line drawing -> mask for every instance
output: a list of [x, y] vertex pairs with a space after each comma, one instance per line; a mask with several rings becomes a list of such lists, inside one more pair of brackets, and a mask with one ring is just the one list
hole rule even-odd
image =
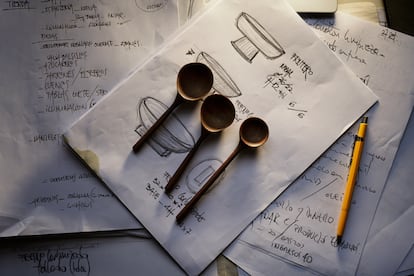
[[326, 188], [338, 180], [338, 178], [334, 178], [333, 180], [324, 186], [319, 189], [318, 189], [310, 194], [301, 199], [300, 201], [302, 201], [312, 196], [317, 193]]
[[285, 54], [284, 50], [277, 40], [252, 16], [242, 11], [236, 19], [236, 27], [243, 35], [242, 37], [236, 40], [231, 41], [233, 48], [247, 61], [251, 64], [255, 57], [259, 52], [263, 54], [267, 59], [275, 59]]
[[297, 112], [297, 116], [300, 118], [303, 118], [308, 111], [307, 110], [295, 108], [297, 103], [295, 101], [291, 101], [289, 104], [290, 107], [287, 108], [288, 110]]
[[[208, 180], [221, 165], [222, 161], [215, 159], [206, 159], [196, 164], [189, 172], [186, 176], [186, 185], [189, 190], [194, 195]], [[221, 176], [210, 189], [208, 189], [207, 193], [224, 178], [224, 172]]]
[[192, 17], [193, 13], [194, 1], [196, 0], [189, 0], [187, 11], [187, 19], [190, 19]]
[[307, 110], [296, 109], [292, 108], [288, 108], [288, 110], [300, 112], [307, 112]]
[[233, 80], [228, 73], [220, 64], [217, 60], [212, 57], [207, 53], [202, 51], [197, 55], [196, 60], [198, 62], [203, 63], [209, 67], [212, 70], [214, 78], [213, 85], [214, 92], [230, 98], [237, 97], [241, 96], [242, 94], [236, 83]]
[[273, 240], [273, 242], [274, 242], [288, 231], [291, 226], [295, 224], [295, 223], [299, 221], [299, 217], [300, 217], [303, 211], [303, 208], [299, 208], [298, 211], [298, 213], [292, 223], [290, 224], [276, 236]]
[[[172, 152], [177, 153], [184, 153], [190, 151], [195, 143], [195, 139], [185, 126], [173, 112], [170, 117], [159, 127], [152, 137], [149, 138], [148, 143], [154, 151], [162, 157], [168, 157]], [[137, 115], [141, 123], [135, 128], [135, 132], [139, 135], [142, 136], [146, 131], [168, 108], [168, 106], [153, 97], [146, 97], [141, 99], [137, 106]]]
[[[193, 147], [195, 143], [195, 138], [173, 112], [170, 117], [148, 141], [148, 143], [154, 151], [162, 157], [167, 157], [172, 153], [185, 153], [190, 151]], [[213, 73], [214, 79], [212, 90], [215, 93], [220, 94], [229, 98], [234, 98], [242, 95], [240, 89], [228, 73], [215, 58], [203, 51], [200, 51], [196, 58], [196, 62], [202, 63], [208, 66]], [[141, 123], [135, 128], [135, 132], [141, 137], [146, 131], [169, 107], [153, 97], [148, 96], [140, 100], [137, 106], [137, 115]], [[185, 176], [187, 187], [191, 193], [195, 194], [198, 190], [208, 179], [222, 163], [219, 159], [206, 159], [193, 167]], [[223, 173], [220, 178], [209, 190], [210, 191], [224, 177], [225, 173]]]
[[368, 75], [370, 74], [366, 75], [362, 77], [360, 77], [361, 81], [366, 85], [368, 85], [370, 80], [370, 75]]

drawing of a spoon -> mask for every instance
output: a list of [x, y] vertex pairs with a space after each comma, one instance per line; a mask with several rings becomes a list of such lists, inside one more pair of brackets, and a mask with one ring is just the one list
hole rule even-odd
[[165, 188], [165, 192], [168, 193], [172, 190], [197, 150], [203, 141], [211, 134], [220, 132], [226, 128], [231, 125], [235, 117], [235, 109], [231, 101], [226, 97], [222, 95], [218, 94], [214, 94], [207, 97], [204, 101], [201, 107], [201, 134], [199, 138], [191, 150], [176, 171], [169, 181]]
[[245, 120], [242, 124], [240, 128], [239, 134], [240, 138], [239, 142], [237, 146], [229, 156], [223, 163], [214, 173], [209, 179], [192, 198], [179, 213], [176, 217], [176, 222], [181, 222], [192, 209], [201, 197], [213, 184], [216, 180], [229, 164], [237, 155], [242, 149], [249, 148], [256, 148], [264, 144], [268, 140], [269, 134], [269, 130], [267, 124], [261, 119], [256, 117], [252, 117]]
[[196, 101], [202, 99], [211, 90], [213, 83], [213, 72], [204, 64], [195, 62], [193, 63], [189, 63], [183, 66], [178, 73], [177, 80], [177, 94], [173, 103], [141, 137], [133, 146], [133, 151], [138, 152], [141, 147], [145, 142], [164, 121], [168, 116], [177, 106], [186, 101]]

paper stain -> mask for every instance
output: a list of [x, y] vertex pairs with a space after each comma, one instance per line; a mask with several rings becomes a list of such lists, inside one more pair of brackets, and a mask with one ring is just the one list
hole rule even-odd
[[238, 276], [239, 274], [237, 268], [237, 266], [225, 257], [222, 255], [220, 255], [217, 259], [217, 272], [218, 276]]
[[76, 152], [76, 154], [93, 170], [98, 176], [99, 174], [99, 159], [97, 155], [92, 151], [90, 150], [82, 150], [75, 148], [72, 149]]
[[90, 150], [81, 150], [77, 148], [71, 146], [67, 137], [63, 135], [63, 140], [71, 151], [75, 153], [85, 165], [91, 169], [95, 174], [99, 179], [99, 158], [97, 154]]

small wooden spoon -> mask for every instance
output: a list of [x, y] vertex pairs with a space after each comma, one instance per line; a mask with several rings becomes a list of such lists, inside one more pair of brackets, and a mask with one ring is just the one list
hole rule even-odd
[[165, 120], [172, 111], [179, 105], [185, 101], [196, 101], [202, 99], [211, 90], [213, 83], [213, 74], [209, 67], [202, 63], [195, 62], [193, 63], [189, 63], [183, 66], [180, 70], [177, 77], [177, 94], [175, 99], [171, 106], [157, 120], [133, 146], [133, 152], [138, 152], [141, 147], [145, 142], [153, 133]]
[[174, 174], [170, 179], [168, 183], [165, 188], [166, 193], [172, 192], [171, 191], [179, 179], [190, 161], [201, 144], [210, 134], [219, 132], [230, 126], [233, 121], [235, 117], [235, 109], [231, 101], [226, 97], [222, 95], [218, 94], [214, 94], [207, 97], [204, 101], [201, 108], [201, 124], [202, 128], [200, 137]]
[[186, 216], [201, 197], [213, 184], [216, 180], [229, 164], [242, 149], [247, 148], [256, 148], [264, 144], [268, 140], [269, 134], [269, 130], [267, 124], [261, 119], [256, 117], [252, 117], [245, 120], [242, 124], [239, 132], [240, 140], [237, 147], [234, 150], [218, 169], [214, 173], [198, 192], [191, 199], [179, 213], [176, 218], [176, 222], [181, 222]]

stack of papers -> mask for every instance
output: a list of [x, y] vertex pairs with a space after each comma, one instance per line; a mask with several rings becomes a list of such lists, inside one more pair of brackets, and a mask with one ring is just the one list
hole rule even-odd
[[[263, 1], [249, 6], [243, 1], [220, 1], [199, 17], [85, 116], [65, 134], [66, 141], [72, 148], [109, 187], [187, 273], [197, 274], [204, 270], [259, 213], [278, 196], [361, 116], [376, 102], [377, 98], [354, 74], [335, 57], [290, 7], [282, 1]], [[203, 62], [211, 66], [214, 74], [213, 92], [229, 96], [236, 109], [236, 121], [218, 138], [209, 140], [201, 146], [193, 162], [173, 193], [165, 194], [163, 189], [185, 155], [176, 150], [173, 141], [184, 141], [182, 131], [196, 140], [200, 133], [199, 105], [176, 110], [175, 118], [163, 126], [172, 137], [153, 137], [153, 142], [164, 148], [148, 145], [135, 154], [130, 148], [139, 137], [136, 130], [146, 124], [144, 115], [157, 109], [146, 111], [158, 103], [169, 106], [175, 97], [177, 72], [182, 65], [195, 61]], [[194, 185], [212, 161], [222, 163], [237, 144], [240, 124], [249, 116], [261, 117], [269, 124], [269, 141], [254, 154], [243, 154], [229, 167], [220, 183], [204, 197], [186, 220], [179, 224], [174, 220], [178, 212], [193, 195]], [[222, 85], [223, 74], [235, 84], [229, 87]], [[286, 32], [287, 25], [292, 32]]]
[[2, 179], [0, 197], [0, 236], [23, 235], [140, 228], [141, 226], [108, 189], [80, 164], [65, 147], [61, 135], [75, 121], [109, 92], [178, 28], [177, 1], [167, 1], [156, 9], [143, 7], [140, 1], [103, 2], [89, 1], [68, 1], [64, 4], [59, 1], [24, 1], [24, 5], [13, 2], [4, 2], [0, 10], [1, 33], [5, 38], [0, 53], [2, 62], [1, 83], [2, 100], [0, 104], [1, 115], [0, 172]]
[[[268, 266], [260, 266], [271, 270], [272, 264], [269, 257], [281, 258], [321, 274], [356, 274], [369, 229], [396, 153], [413, 107], [414, 81], [401, 72], [414, 67], [414, 59], [405, 58], [414, 50], [414, 39], [399, 33], [368, 22], [361, 21], [338, 12], [333, 20], [306, 20], [309, 24], [333, 52], [351, 68], [357, 76], [376, 92], [379, 97], [379, 103], [365, 115], [369, 117], [368, 133], [365, 138], [364, 152], [359, 170], [359, 174], [348, 219], [346, 232], [340, 245], [336, 243], [337, 218], [341, 205], [354, 138], [358, 125], [356, 125], [333, 145], [298, 179], [274, 202], [258, 216], [225, 254], [237, 263], [244, 260], [251, 250], [266, 255]], [[407, 250], [402, 252], [403, 256], [407, 255]], [[270, 270], [265, 270], [261, 273], [267, 274]], [[381, 248], [381, 243], [373, 243]], [[375, 263], [378, 258], [371, 258]], [[369, 265], [370, 270], [376, 266]], [[372, 276], [378, 273], [367, 273]], [[402, 227], [407, 230], [412, 227]]]

